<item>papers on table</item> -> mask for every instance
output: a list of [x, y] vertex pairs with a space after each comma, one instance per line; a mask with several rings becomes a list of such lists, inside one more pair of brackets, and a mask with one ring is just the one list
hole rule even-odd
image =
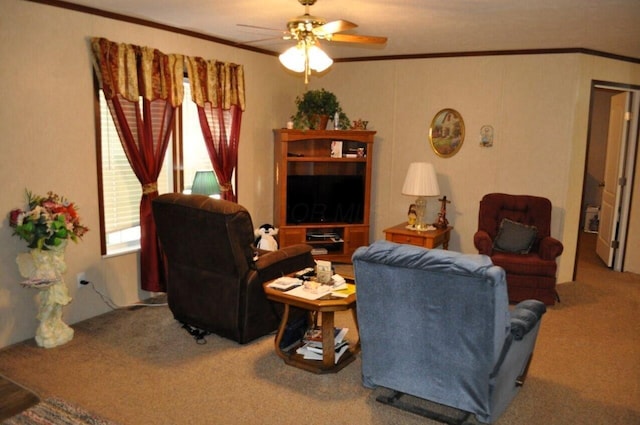
[[286, 277], [286, 276], [277, 279], [267, 285], [271, 288], [283, 291], [288, 291], [301, 285], [302, 285], [302, 280], [294, 277]]
[[344, 298], [355, 292], [355, 285], [351, 284], [347, 284], [345, 278], [335, 273], [331, 278], [331, 284], [327, 285], [322, 285], [315, 281], [304, 281], [298, 278], [286, 276], [279, 278], [268, 284], [268, 287], [285, 292], [290, 295], [310, 300], [316, 300], [330, 293], [332, 296]]
[[338, 274], [334, 274], [331, 278], [331, 282], [334, 290], [342, 289], [347, 286], [346, 285], [346, 281], [342, 276]]
[[319, 299], [331, 291], [331, 286], [326, 285], [322, 285], [317, 288], [318, 289], [312, 290], [307, 289], [303, 286], [299, 286], [285, 292], [289, 295], [291, 295], [306, 299], [313, 300]]
[[331, 293], [332, 296], [342, 298], [346, 298], [350, 295], [356, 293], [356, 286], [353, 284], [346, 284], [345, 282], [345, 284], [338, 288], [334, 288]]

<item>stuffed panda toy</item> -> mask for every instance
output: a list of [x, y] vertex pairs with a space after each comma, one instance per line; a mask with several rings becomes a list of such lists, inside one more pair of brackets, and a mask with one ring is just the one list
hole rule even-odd
[[278, 229], [273, 227], [271, 224], [264, 224], [257, 229], [255, 229], [254, 233], [256, 238], [255, 242], [255, 246], [259, 249], [269, 251], [273, 251], [278, 250], [278, 244], [274, 236], [278, 234]]

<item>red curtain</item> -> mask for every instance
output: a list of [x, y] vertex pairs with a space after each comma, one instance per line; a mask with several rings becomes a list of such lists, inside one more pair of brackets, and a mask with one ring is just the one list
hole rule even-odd
[[179, 55], [166, 55], [155, 49], [125, 44], [114, 43], [102, 38], [93, 38], [92, 43], [96, 64], [103, 91], [111, 112], [125, 152], [134, 172], [142, 186], [142, 195], [140, 204], [141, 250], [140, 257], [141, 289], [158, 293], [166, 291], [163, 261], [156, 234], [156, 228], [151, 209], [151, 201], [158, 196], [157, 181], [170, 138], [177, 107], [182, 103], [183, 89], [182, 83], [183, 67], [183, 57]]
[[[207, 150], [221, 189], [221, 198], [237, 203], [237, 195], [234, 190], [237, 185], [237, 170], [238, 148], [242, 114], [245, 104], [243, 67], [240, 65], [215, 61], [210, 61], [197, 57], [187, 57], [186, 61], [193, 99], [197, 106], [201, 126]], [[232, 184], [235, 175], [236, 181]]]

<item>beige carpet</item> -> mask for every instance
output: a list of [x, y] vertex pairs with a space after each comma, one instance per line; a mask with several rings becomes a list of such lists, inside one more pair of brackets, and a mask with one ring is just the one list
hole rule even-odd
[[[214, 336], [207, 336], [207, 344], [199, 345], [174, 321], [166, 306], [117, 311], [74, 325], [75, 337], [69, 344], [53, 349], [41, 349], [31, 340], [0, 350], [0, 373], [33, 390], [43, 398], [58, 397], [121, 425], [156, 424], [432, 424], [436, 422], [376, 402], [373, 393], [361, 386], [359, 358], [336, 375], [315, 375], [286, 365], [274, 354], [272, 337], [266, 337], [245, 346]], [[577, 282], [559, 285], [562, 301], [545, 315], [527, 382], [517, 397], [497, 423], [501, 425], [596, 424], [640, 424], [640, 322], [637, 318], [640, 310], [640, 275], [609, 272], [593, 258], [581, 265]], [[336, 324], [353, 328], [349, 314], [338, 314]]]

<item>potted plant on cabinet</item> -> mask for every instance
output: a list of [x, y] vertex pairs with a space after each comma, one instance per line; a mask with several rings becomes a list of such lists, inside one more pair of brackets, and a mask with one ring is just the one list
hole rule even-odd
[[329, 119], [335, 120], [335, 115], [338, 114], [338, 129], [348, 129], [350, 122], [346, 114], [343, 112], [335, 94], [324, 89], [310, 90], [306, 92], [301, 96], [296, 97], [297, 113], [291, 117], [295, 129], [308, 129], [325, 130]]

